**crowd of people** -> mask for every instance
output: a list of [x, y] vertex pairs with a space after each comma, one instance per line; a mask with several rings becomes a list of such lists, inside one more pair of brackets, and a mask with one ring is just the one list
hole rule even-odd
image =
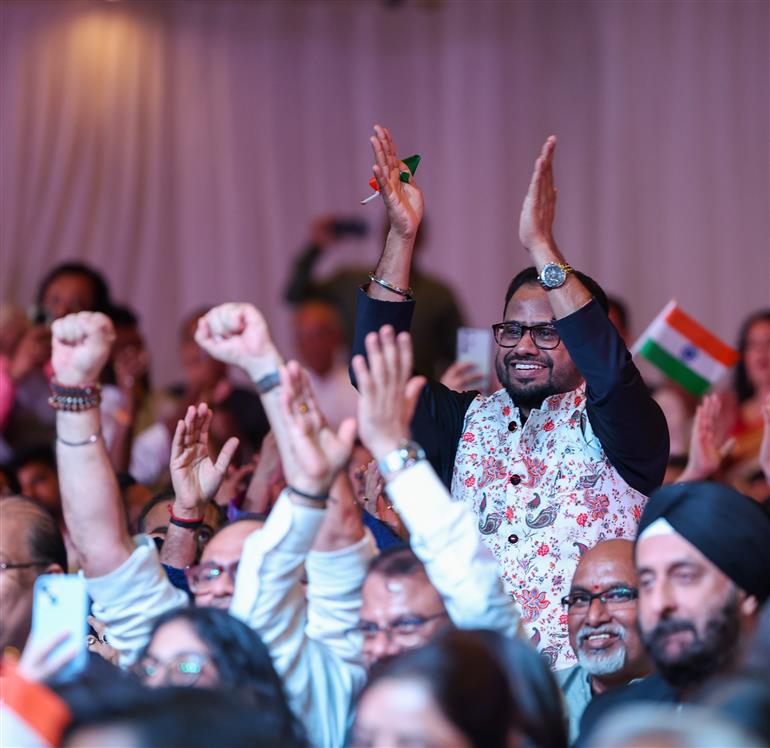
[[[519, 237], [526, 254], [503, 299], [503, 321], [493, 325], [497, 390], [488, 395], [459, 386], [473, 371], [451, 365], [447, 347], [462, 317], [450, 293], [412, 268], [424, 197], [385, 128], [375, 126], [373, 174], [389, 217], [384, 249], [372, 273], [344, 272], [325, 283], [311, 277], [316, 256], [336, 236], [332, 219], [321, 220], [285, 291], [294, 304], [298, 361], [285, 361], [260, 310], [249, 303], [228, 303], [194, 312], [179, 327], [180, 384], [163, 391], [152, 389], [149, 357], [136, 314], [115, 302], [100, 273], [78, 262], [55, 267], [42, 281], [32, 322], [7, 306], [0, 330], [0, 606], [2, 745], [137, 747], [344, 746], [494, 748], [769, 746], [770, 739], [770, 309], [751, 314], [741, 333], [735, 391], [710, 394], [697, 404], [666, 383], [692, 420], [686, 454], [671, 446], [669, 410], [661, 407], [629, 354], [616, 312], [598, 282], [569, 265], [552, 235], [556, 198], [553, 170], [555, 138], [548, 138], [536, 162], [520, 215]], [[36, 579], [70, 572], [84, 577], [91, 610], [82, 642], [70, 631], [46, 641], [32, 634]], [[410, 328], [424, 290], [429, 299], [413, 343]], [[85, 641], [89, 655], [72, 670]]]

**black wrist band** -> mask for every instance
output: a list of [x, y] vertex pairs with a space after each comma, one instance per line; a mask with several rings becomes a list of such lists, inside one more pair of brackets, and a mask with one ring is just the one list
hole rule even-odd
[[326, 502], [329, 498], [329, 493], [319, 495], [311, 494], [297, 489], [291, 486], [287, 485], [288, 490], [300, 497], [313, 501], [322, 502]]
[[168, 523], [184, 529], [195, 530], [200, 528], [204, 524], [202, 520], [187, 521], [179, 519], [175, 517], [171, 516]]
[[258, 394], [263, 395], [269, 392], [280, 385], [280, 376], [278, 371], [276, 370], [265, 375], [254, 383]]

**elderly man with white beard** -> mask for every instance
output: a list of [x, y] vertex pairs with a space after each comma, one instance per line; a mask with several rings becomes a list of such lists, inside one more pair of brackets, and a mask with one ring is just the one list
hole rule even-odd
[[555, 673], [556, 677], [564, 695], [570, 723], [570, 742], [574, 742], [578, 735], [580, 720], [585, 708], [594, 696], [648, 675], [652, 668], [640, 638], [636, 622], [638, 589], [633, 554], [633, 542], [625, 539], [614, 539], [599, 543], [582, 556], [573, 578], [569, 593], [561, 600], [566, 612], [570, 644], [578, 659], [578, 664]]

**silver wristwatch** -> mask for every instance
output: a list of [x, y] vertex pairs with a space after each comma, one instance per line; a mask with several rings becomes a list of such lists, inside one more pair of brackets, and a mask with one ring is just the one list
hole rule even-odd
[[574, 270], [569, 264], [550, 262], [545, 264], [538, 277], [541, 284], [546, 290], [552, 290], [560, 287], [566, 282], [567, 275]]
[[408, 440], [403, 440], [396, 449], [388, 453], [376, 462], [381, 475], [385, 478], [392, 474], [403, 470], [426, 458], [424, 450], [415, 442]]

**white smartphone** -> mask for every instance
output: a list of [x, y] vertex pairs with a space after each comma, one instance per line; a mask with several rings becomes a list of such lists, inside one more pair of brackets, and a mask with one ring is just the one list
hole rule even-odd
[[491, 330], [484, 328], [459, 327], [457, 333], [457, 362], [469, 362], [473, 364], [479, 373], [479, 377], [473, 385], [485, 393], [488, 389], [490, 380], [493, 338]]
[[88, 655], [87, 646], [87, 632], [88, 598], [85, 579], [78, 574], [46, 574], [38, 577], [34, 584], [32, 624], [30, 638], [38, 647], [45, 647], [65, 632], [69, 634], [68, 638], [50, 653], [49, 658], [53, 660], [66, 649], [74, 649], [78, 652], [75, 657], [58, 671], [51, 679], [58, 682], [71, 680], [86, 667]]

